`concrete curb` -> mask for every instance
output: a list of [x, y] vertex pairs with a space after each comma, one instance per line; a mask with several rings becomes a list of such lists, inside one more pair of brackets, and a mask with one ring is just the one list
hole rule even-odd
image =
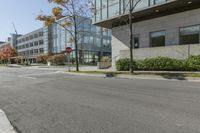
[[184, 77], [186, 78], [178, 77], [164, 77], [166, 78], [159, 76], [150, 76], [146, 75], [138, 76], [124, 75], [118, 75], [117, 77], [121, 78], [134, 79], [139, 79], [154, 80], [161, 80], [176, 81], [181, 81], [196, 82], [200, 82], [200, 78]]
[[[183, 81], [196, 82], [200, 82], [200, 78], [187, 77], [183, 78], [179, 77], [163, 77], [159, 76], [145, 75], [139, 75], [141, 76], [133, 75], [126, 75], [120, 74], [122, 75], [117, 75], [113, 77], [119, 78], [130, 79], [139, 79], [154, 80], [161, 80], [176, 81]], [[105, 79], [106, 75], [104, 74], [94, 74], [82, 73], [67, 72], [65, 73], [72, 75], [85, 76], [100, 77], [104, 77]]]
[[72, 75], [85, 76], [98, 77], [105, 77], [105, 75], [103, 74], [93, 74], [81, 73], [67, 72], [65, 73]]
[[5, 112], [0, 109], [0, 133], [17, 133], [12, 126], [7, 117], [5, 113], [3, 113]]

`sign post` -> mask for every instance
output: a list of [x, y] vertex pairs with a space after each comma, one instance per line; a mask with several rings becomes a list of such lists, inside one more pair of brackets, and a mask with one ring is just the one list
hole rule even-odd
[[68, 58], [68, 70], [70, 73], [70, 53], [73, 51], [71, 47], [67, 47], [66, 49], [66, 53]]

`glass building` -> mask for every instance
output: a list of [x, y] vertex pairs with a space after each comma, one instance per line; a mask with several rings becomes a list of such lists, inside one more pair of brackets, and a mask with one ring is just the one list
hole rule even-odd
[[[129, 0], [94, 0], [95, 10], [95, 16], [93, 21], [96, 22], [110, 18], [125, 14], [129, 11]], [[165, 2], [169, 1], [171, 0], [141, 0], [137, 5], [135, 8], [135, 10], [137, 10], [149, 7], [154, 5], [161, 4]], [[137, 0], [133, 0], [134, 4], [138, 1]]]
[[[87, 64], [96, 65], [99, 60], [100, 62], [101, 57], [104, 56], [111, 56], [111, 30], [110, 30], [96, 26], [92, 24], [92, 20], [87, 18], [80, 17], [76, 20], [80, 22], [78, 28], [77, 35], [78, 33], [78, 54], [79, 62], [82, 64]], [[72, 32], [68, 31], [64, 28], [58, 24], [54, 23], [50, 28], [51, 36], [51, 48], [50, 48], [52, 53], [61, 53], [65, 51], [66, 47], [70, 47], [74, 50], [75, 49], [75, 45], [73, 39], [72, 41], [72, 37], [71, 32], [73, 35], [74, 31], [72, 27], [68, 28], [66, 28]], [[63, 18], [57, 21], [57, 22], [61, 24], [65, 21], [65, 18]], [[75, 51], [73, 51], [71, 55], [71, 59], [75, 59]], [[45, 42], [47, 43], [49, 41], [45, 41], [44, 44]]]

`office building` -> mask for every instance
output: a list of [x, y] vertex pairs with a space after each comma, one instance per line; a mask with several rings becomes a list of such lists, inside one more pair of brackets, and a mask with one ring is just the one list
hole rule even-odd
[[[132, 15], [133, 37], [133, 42], [134, 46], [133, 51], [133, 59], [141, 59], [160, 56], [164, 56], [181, 59], [187, 58], [191, 55], [200, 55], [200, 0], [141, 0], [137, 5], [133, 11]], [[95, 16], [93, 19], [93, 23], [98, 26], [106, 28], [112, 29], [112, 50], [113, 68], [115, 68], [115, 61], [120, 58], [130, 57], [129, 47], [130, 45], [129, 15], [129, 0], [94, 0], [95, 6]], [[135, 4], [137, 0], [134, 0]]]
[[[101, 57], [103, 56], [107, 56], [111, 57], [111, 30], [110, 30], [93, 25], [92, 24], [92, 20], [87, 18], [82, 17], [78, 17], [77, 20], [79, 24], [77, 28], [77, 34], [78, 56], [80, 64], [96, 65], [99, 60], [100, 62]], [[73, 36], [70, 34], [74, 34], [74, 31], [73, 26], [66, 28], [71, 31], [71, 33], [58, 24], [54, 23], [51, 27], [51, 48], [53, 53], [59, 53], [64, 52], [66, 47], [70, 47], [74, 50], [73, 51], [71, 55], [71, 58], [75, 58], [75, 45], [73, 40]], [[57, 21], [57, 22], [61, 24], [65, 21], [65, 18], [63, 18]]]

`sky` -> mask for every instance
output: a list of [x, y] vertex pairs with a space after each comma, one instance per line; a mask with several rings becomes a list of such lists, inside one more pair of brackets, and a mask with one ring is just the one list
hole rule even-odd
[[9, 36], [10, 36], [10, 33], [15, 33], [12, 22], [13, 23], [14, 23], [17, 30], [18, 34], [25, 34], [38, 29], [39, 27], [40, 29], [43, 25], [43, 23], [35, 19], [40, 13], [41, 11], [42, 10], [44, 14], [51, 14], [51, 9], [53, 5], [48, 4], [48, 0], [0, 0], [0, 41], [6, 41]]

